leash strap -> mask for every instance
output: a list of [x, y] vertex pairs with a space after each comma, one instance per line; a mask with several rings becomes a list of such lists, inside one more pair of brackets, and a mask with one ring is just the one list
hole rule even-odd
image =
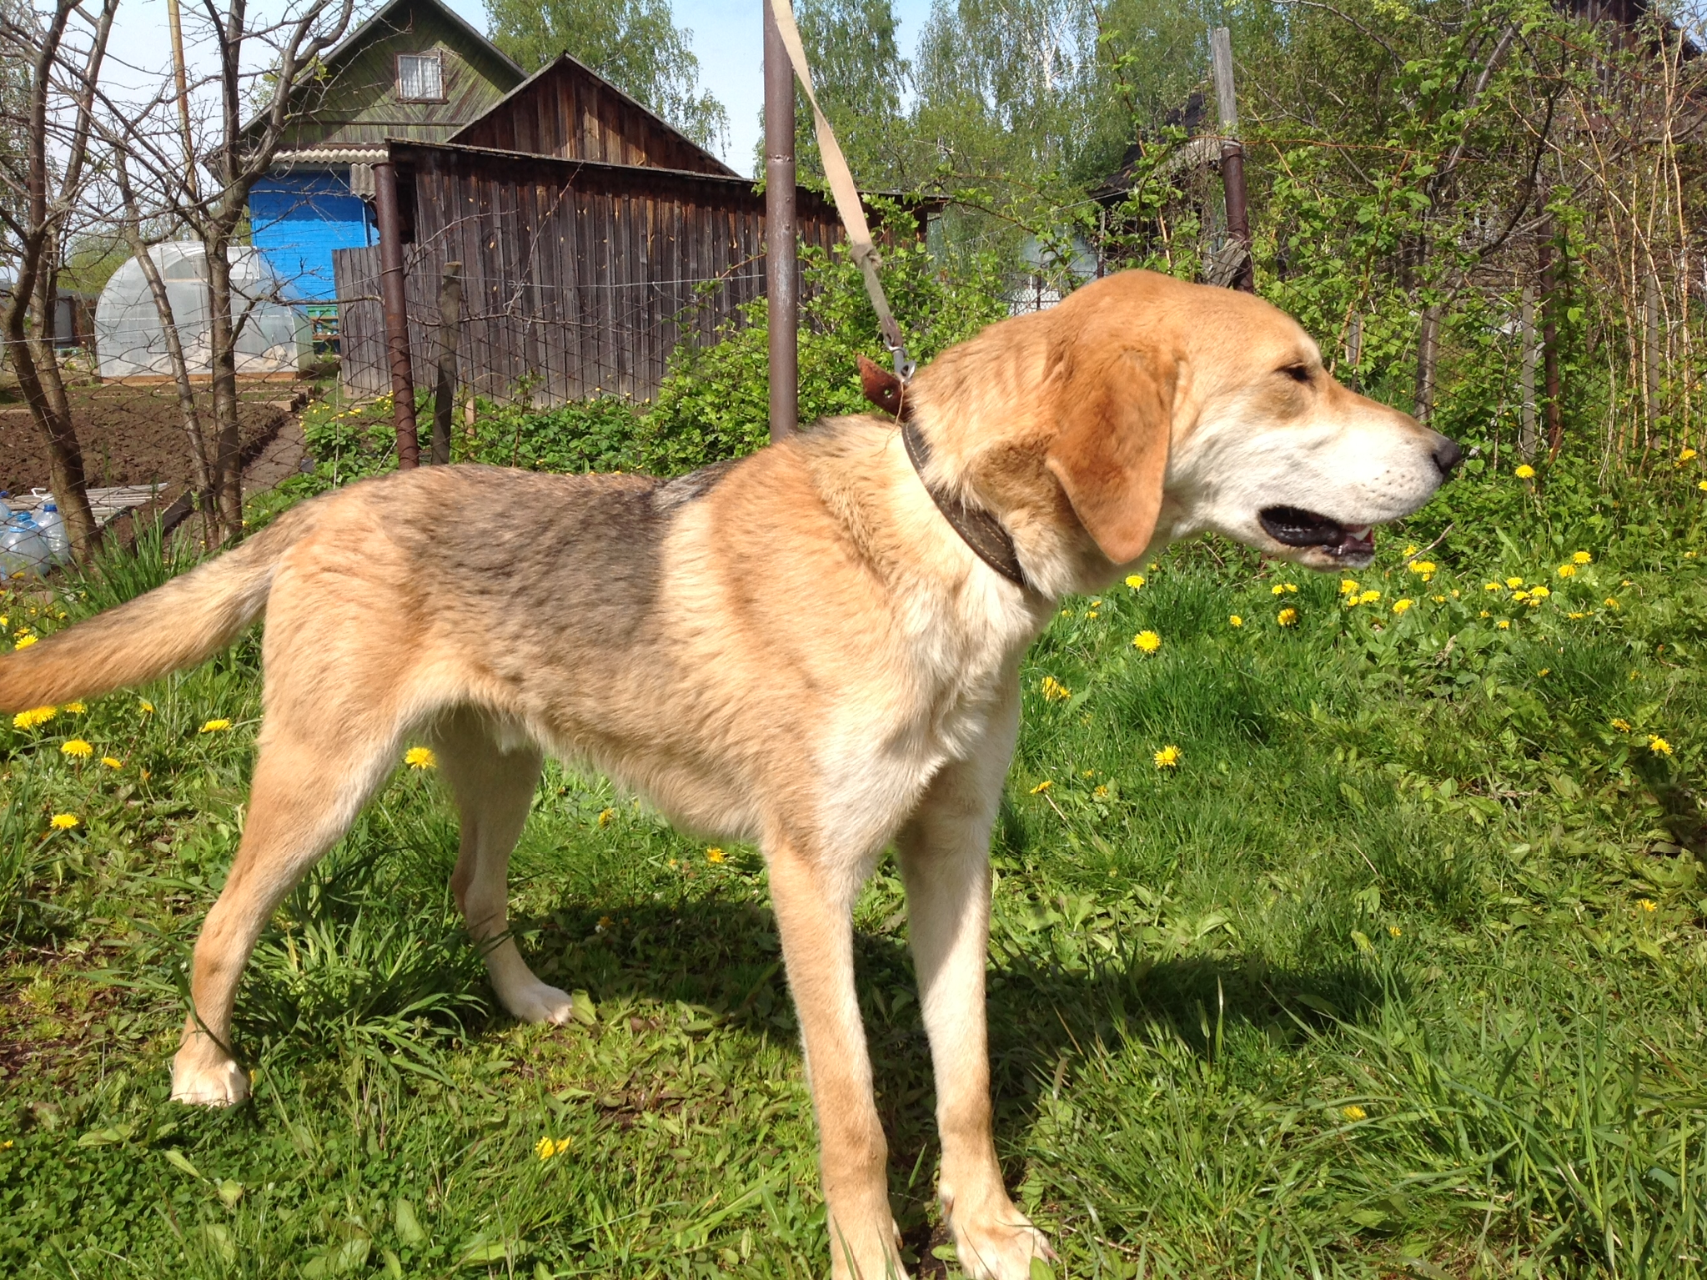
[[924, 470], [930, 458], [929, 444], [909, 417], [901, 422], [901, 433], [908, 457], [934, 503], [956, 532], [974, 553], [994, 570], [1023, 589], [1029, 588], [1012, 538], [996, 518], [986, 510], [969, 507], [961, 501], [942, 492], [925, 481]]
[[832, 128], [816, 98], [809, 66], [789, 0], [767, 0], [795, 73], [812, 108], [817, 139], [834, 203], [849, 238], [852, 255], [863, 275], [867, 291], [878, 319], [880, 332], [893, 360], [895, 373], [904, 382], [910, 380], [916, 366], [907, 353], [901, 331], [889, 307], [877, 270], [881, 263], [868, 226], [854, 180]]

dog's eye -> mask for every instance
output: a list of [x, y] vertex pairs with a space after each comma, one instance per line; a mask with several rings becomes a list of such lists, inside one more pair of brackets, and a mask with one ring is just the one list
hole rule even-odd
[[1308, 384], [1311, 380], [1311, 374], [1307, 367], [1301, 364], [1296, 364], [1283, 368], [1280, 372], [1294, 381], [1303, 384]]

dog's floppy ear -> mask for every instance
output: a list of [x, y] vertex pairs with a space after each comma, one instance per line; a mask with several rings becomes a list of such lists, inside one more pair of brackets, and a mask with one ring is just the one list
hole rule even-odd
[[1173, 362], [1127, 348], [1100, 359], [1070, 358], [1057, 380], [1057, 419], [1061, 428], [1047, 454], [1046, 466], [1062, 485], [1078, 519], [1110, 562], [1124, 564], [1139, 556], [1151, 540], [1160, 509], [1169, 448], [1177, 372]]

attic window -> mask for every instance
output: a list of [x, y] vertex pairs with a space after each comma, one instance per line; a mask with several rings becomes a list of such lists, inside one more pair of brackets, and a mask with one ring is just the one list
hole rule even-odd
[[437, 52], [425, 54], [406, 54], [397, 56], [397, 96], [400, 101], [444, 102], [442, 55]]

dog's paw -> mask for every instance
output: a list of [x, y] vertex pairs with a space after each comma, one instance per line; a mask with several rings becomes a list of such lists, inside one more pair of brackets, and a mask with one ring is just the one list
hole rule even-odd
[[948, 1222], [955, 1244], [959, 1267], [973, 1280], [1030, 1280], [1032, 1259], [1053, 1260], [1055, 1256], [1044, 1236], [1013, 1203], [1004, 1197], [976, 1213], [956, 1205], [950, 1209]]
[[240, 1102], [249, 1096], [249, 1081], [246, 1073], [231, 1059], [186, 1061], [182, 1052], [174, 1063], [171, 1099], [185, 1104], [212, 1107], [226, 1107]]
[[573, 1006], [570, 994], [537, 980], [499, 993], [501, 1001], [511, 1014], [519, 1020], [534, 1023], [562, 1024], [570, 1021], [573, 1015]]

